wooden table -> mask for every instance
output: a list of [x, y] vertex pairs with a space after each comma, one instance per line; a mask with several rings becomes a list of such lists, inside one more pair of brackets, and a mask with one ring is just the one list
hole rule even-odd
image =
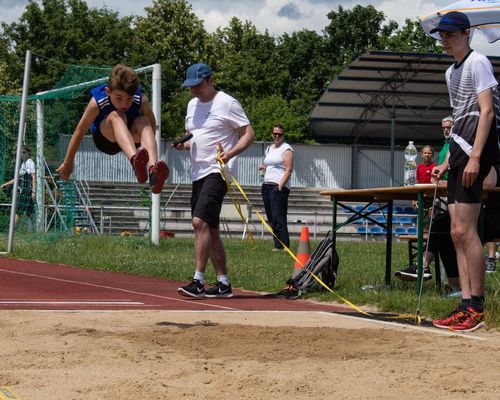
[[[333, 204], [332, 237], [334, 245], [336, 246], [337, 230], [344, 226], [360, 219], [364, 218], [373, 223], [386, 229], [386, 254], [385, 285], [390, 288], [391, 278], [392, 236], [393, 204], [394, 200], [416, 200], [418, 205], [417, 220], [417, 236], [418, 240], [417, 249], [417, 267], [418, 272], [417, 287], [417, 293], [419, 293], [422, 282], [423, 266], [423, 228], [424, 200], [428, 199], [432, 200], [436, 191], [436, 198], [444, 198], [447, 194], [447, 189], [445, 185], [438, 185], [437, 190], [435, 184], [418, 184], [413, 186], [361, 189], [326, 189], [321, 191], [320, 194], [326, 196], [330, 196]], [[338, 205], [353, 213], [346, 221], [340, 224], [337, 223]], [[377, 221], [369, 215], [380, 212], [386, 208], [386, 223]], [[356, 210], [344, 202], [356, 202], [365, 203], [365, 206], [360, 210]], [[489, 188], [484, 190], [485, 197], [489, 191], [500, 192], [500, 188]], [[375, 203], [378, 205], [374, 208], [367, 208]]]

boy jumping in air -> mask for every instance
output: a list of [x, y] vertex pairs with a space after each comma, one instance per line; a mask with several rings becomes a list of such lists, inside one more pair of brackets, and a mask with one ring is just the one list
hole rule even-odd
[[72, 172], [75, 155], [80, 144], [89, 128], [92, 133], [94, 143], [99, 150], [110, 155], [114, 155], [122, 151], [131, 162], [138, 182], [145, 183], [148, 179], [152, 192], [156, 194], [160, 193], [169, 174], [168, 166], [163, 160], [159, 160], [155, 138], [156, 120], [146, 96], [142, 93], [139, 78], [135, 72], [129, 67], [119, 64], [113, 68], [107, 84], [100, 85], [91, 90], [91, 98], [71, 138], [65, 158], [63, 162], [56, 171], [63, 180], [68, 180]]

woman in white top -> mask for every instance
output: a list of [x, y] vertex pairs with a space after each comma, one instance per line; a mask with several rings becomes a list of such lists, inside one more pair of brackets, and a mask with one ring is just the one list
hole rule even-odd
[[[19, 193], [15, 217], [15, 224], [19, 222], [20, 215], [25, 214], [30, 218], [34, 211], [34, 204], [36, 184], [35, 168], [35, 164], [31, 157], [31, 153], [28, 147], [24, 147], [21, 152], [21, 157], [22, 163], [20, 168], [18, 189]], [[2, 189], [14, 183], [13, 179], [0, 186]], [[28, 225], [31, 226], [31, 221], [28, 219]]]
[[291, 146], [284, 142], [284, 127], [277, 123], [272, 130], [272, 136], [274, 143], [266, 149], [264, 162], [259, 167], [260, 170], [265, 170], [264, 181], [262, 185], [262, 195], [268, 222], [278, 239], [274, 238], [274, 247], [273, 251], [280, 251], [284, 250], [283, 245], [289, 247], [290, 243], [287, 225], [287, 217], [288, 199], [290, 191], [290, 178], [293, 171], [293, 150]]

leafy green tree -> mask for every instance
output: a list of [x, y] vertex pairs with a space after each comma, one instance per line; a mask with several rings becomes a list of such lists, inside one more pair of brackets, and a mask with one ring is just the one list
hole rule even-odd
[[313, 31], [307, 30], [302, 30], [289, 34], [285, 33], [280, 39], [277, 49], [278, 55], [278, 64], [280, 69], [287, 72], [286, 80], [281, 92], [283, 97], [289, 101], [300, 99], [307, 99], [306, 103], [318, 98], [323, 92], [332, 78], [337, 67], [332, 64], [328, 57], [324, 57], [327, 53], [326, 41], [324, 37]]
[[441, 53], [443, 50], [439, 42], [425, 33], [422, 28], [418, 20], [405, 19], [405, 24], [402, 28], [393, 30], [390, 35], [382, 37], [383, 49], [391, 51], [429, 53]]
[[30, 49], [34, 56], [31, 73], [30, 86], [32, 91], [46, 90], [52, 87], [63, 74], [67, 64], [112, 65], [120, 62], [127, 63], [131, 40], [133, 33], [130, 17], [120, 19], [117, 12], [113, 12], [106, 8], [100, 9], [89, 9], [86, 3], [82, 0], [43, 0], [39, 3], [31, 1], [27, 4], [24, 12], [18, 21], [9, 25], [2, 23], [3, 35], [17, 60], [16, 69], [12, 75], [22, 76], [25, 51]]
[[288, 142], [302, 142], [308, 139], [303, 127], [307, 125], [308, 113], [300, 112], [294, 106], [293, 102], [290, 104], [278, 94], [274, 94], [260, 99], [252, 98], [247, 100], [246, 112], [255, 131], [257, 140], [270, 141], [272, 126], [278, 123], [285, 127]]
[[17, 82], [13, 82], [10, 72], [13, 63], [13, 59], [10, 55], [8, 49], [7, 41], [0, 36], [0, 95], [11, 94], [16, 86]]
[[242, 22], [234, 16], [227, 27], [218, 29], [207, 38], [206, 59], [216, 72], [217, 86], [235, 97], [244, 105], [249, 97], [261, 98], [281, 91], [284, 81], [287, 77], [287, 71], [280, 69], [276, 49], [276, 40], [267, 31], [263, 34], [258, 32], [255, 26], [249, 21]]
[[184, 0], [154, 0], [152, 6], [146, 8], [146, 16], [135, 18], [135, 36], [133, 42], [133, 52], [132, 57], [136, 64], [148, 65], [160, 62], [162, 69], [162, 131], [165, 137], [172, 138], [182, 133], [185, 109], [189, 98], [186, 92], [182, 92], [181, 84], [184, 79], [185, 71], [189, 65], [201, 61], [207, 35], [202, 22], [194, 13], [190, 4]]
[[357, 57], [370, 50], [379, 50], [383, 48], [383, 42], [382, 38], [390, 35], [397, 26], [394, 22], [384, 26], [385, 16], [383, 12], [376, 10], [372, 5], [366, 6], [357, 5], [350, 10], [345, 9], [340, 5], [337, 11], [332, 11], [327, 14], [330, 23], [325, 27], [325, 31], [329, 56], [333, 64], [338, 66], [345, 67]]

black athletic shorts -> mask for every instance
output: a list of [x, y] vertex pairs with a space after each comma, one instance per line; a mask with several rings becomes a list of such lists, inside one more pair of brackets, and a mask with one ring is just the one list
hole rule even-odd
[[471, 187], [465, 188], [462, 184], [462, 178], [464, 170], [466, 166], [464, 165], [452, 168], [448, 172], [447, 195], [448, 204], [457, 203], [481, 203], [483, 188], [482, 190], [483, 181], [490, 171], [492, 165], [488, 164], [489, 165], [481, 165], [478, 176]]
[[[121, 151], [122, 151], [120, 147], [117, 142], [110, 142], [107, 138], [103, 136], [100, 130], [95, 130], [92, 135], [94, 143], [97, 149], [106, 154], [111, 155], [115, 155]], [[141, 144], [136, 142], [134, 147], [139, 148]]]
[[192, 189], [191, 203], [192, 217], [197, 217], [207, 223], [211, 228], [218, 229], [219, 225], [220, 215], [223, 200], [227, 192], [227, 185], [220, 173], [213, 173], [193, 182]]
[[[93, 140], [95, 145], [97, 149], [106, 154], [110, 155], [114, 155], [120, 152], [121, 149], [117, 142], [112, 142], [107, 139], [102, 133], [98, 126], [92, 133]], [[134, 120], [126, 123], [129, 130], [131, 129], [132, 124]], [[140, 147], [140, 143], [135, 143], [136, 148]]]

